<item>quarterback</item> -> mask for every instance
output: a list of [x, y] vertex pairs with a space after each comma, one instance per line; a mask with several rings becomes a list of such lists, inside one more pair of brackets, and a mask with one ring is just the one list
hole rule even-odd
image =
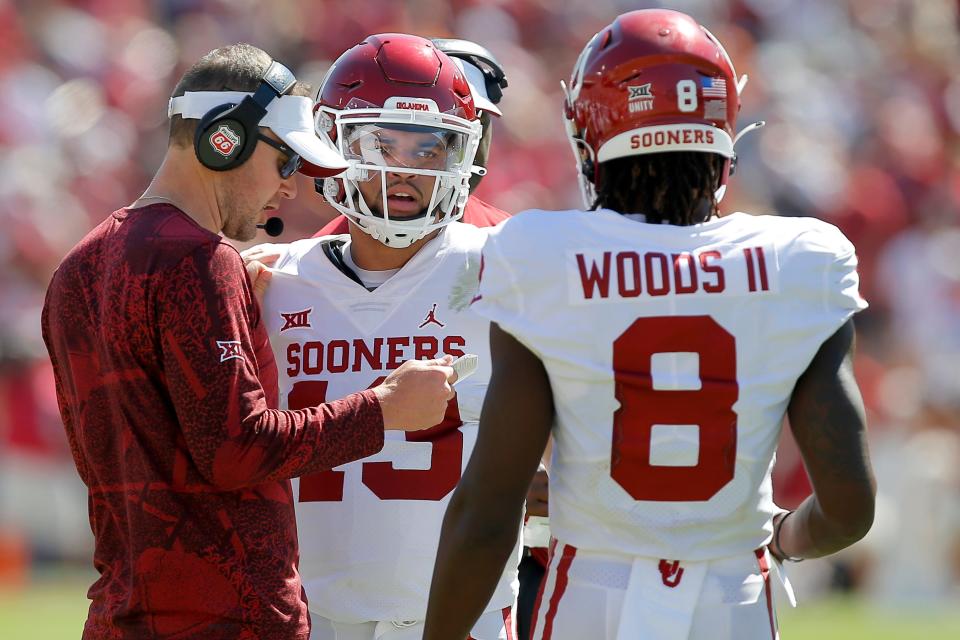
[[[489, 321], [469, 310], [480, 268], [480, 251], [488, 231], [460, 222], [482, 128], [470, 88], [460, 67], [426, 39], [400, 34], [372, 35], [336, 60], [318, 93], [316, 126], [344, 155], [350, 166], [344, 175], [323, 184], [324, 197], [350, 221], [349, 233], [260, 248], [260, 253], [279, 253], [264, 300], [264, 317], [280, 370], [281, 402], [294, 409], [374, 385], [404, 360], [473, 354], [479, 356], [477, 372], [459, 384], [442, 423], [408, 438], [387, 436], [381, 452], [356, 462], [300, 478], [294, 487], [301, 554], [300, 565], [312, 618], [314, 640], [420, 639], [442, 516], [476, 441], [479, 415], [490, 372]], [[516, 597], [519, 525], [514, 529], [513, 556], [468, 632], [478, 640], [514, 637], [512, 608]]]

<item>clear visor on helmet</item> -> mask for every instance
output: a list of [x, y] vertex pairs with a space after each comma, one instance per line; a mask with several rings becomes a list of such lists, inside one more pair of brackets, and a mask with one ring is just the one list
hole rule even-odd
[[344, 143], [343, 148], [347, 158], [372, 168], [420, 169], [458, 173], [463, 165], [467, 141], [465, 134], [429, 126], [393, 124], [386, 125], [368, 123], [343, 126]]

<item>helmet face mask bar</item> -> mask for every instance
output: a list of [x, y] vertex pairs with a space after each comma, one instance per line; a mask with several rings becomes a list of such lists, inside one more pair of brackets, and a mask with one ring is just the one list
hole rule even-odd
[[388, 246], [402, 249], [462, 216], [469, 192], [469, 181], [482, 130], [466, 79], [456, 65], [424, 38], [399, 34], [374, 35], [344, 54], [334, 63], [320, 90], [314, 116], [317, 133], [328, 138], [347, 159], [349, 167], [343, 175], [323, 180], [322, 192], [326, 200], [358, 228]]

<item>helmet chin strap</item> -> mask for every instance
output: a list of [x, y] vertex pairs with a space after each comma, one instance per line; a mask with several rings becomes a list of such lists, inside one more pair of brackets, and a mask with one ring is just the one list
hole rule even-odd
[[[592, 181], [596, 171], [596, 158], [592, 148], [580, 137], [573, 120], [570, 110], [573, 103], [572, 95], [565, 82], [561, 79], [560, 84], [565, 97], [565, 106], [563, 114], [563, 119], [568, 141], [574, 156], [578, 182], [585, 210], [589, 210], [593, 205], [596, 199], [596, 193], [595, 186]], [[584, 150], [588, 157], [585, 161], [583, 155]]]
[[761, 120], [750, 124], [743, 129], [738, 133], [736, 135], [733, 140], [734, 147], [738, 141], [746, 134], [765, 126], [765, 121]]

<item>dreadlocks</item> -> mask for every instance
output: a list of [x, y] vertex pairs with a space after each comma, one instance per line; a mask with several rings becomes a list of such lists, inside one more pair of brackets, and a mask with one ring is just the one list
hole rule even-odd
[[618, 158], [603, 163], [600, 168], [596, 199], [593, 208], [606, 208], [622, 213], [643, 213], [649, 222], [656, 223], [664, 222], [685, 226], [705, 221], [717, 213], [716, 191], [722, 166], [723, 158], [715, 154], [699, 152], [668, 152]]

